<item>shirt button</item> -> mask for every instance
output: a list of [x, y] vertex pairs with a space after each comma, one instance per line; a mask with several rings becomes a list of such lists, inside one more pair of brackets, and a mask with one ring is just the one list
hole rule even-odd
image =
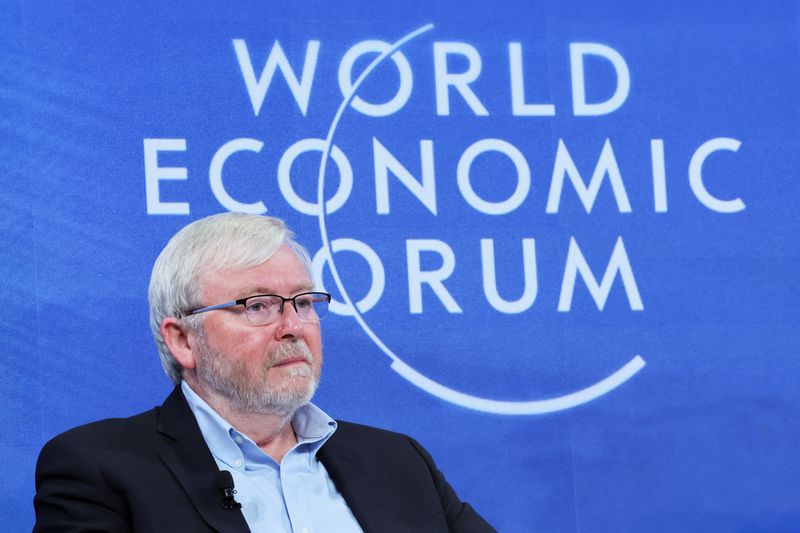
[[243, 441], [242, 437], [240, 435], [236, 435], [234, 438], [234, 439], [237, 443], [241, 444]]
[[240, 459], [236, 459], [234, 462], [234, 466], [238, 468], [242, 466], [242, 460]]

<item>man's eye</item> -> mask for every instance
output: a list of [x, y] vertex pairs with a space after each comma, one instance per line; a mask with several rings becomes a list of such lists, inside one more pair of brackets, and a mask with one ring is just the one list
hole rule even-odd
[[312, 301], [310, 297], [304, 297], [295, 300], [296, 304], [298, 308], [306, 308], [312, 306]]
[[258, 313], [266, 312], [275, 305], [265, 302], [261, 301], [257, 301], [248, 304], [247, 309], [249, 312]]

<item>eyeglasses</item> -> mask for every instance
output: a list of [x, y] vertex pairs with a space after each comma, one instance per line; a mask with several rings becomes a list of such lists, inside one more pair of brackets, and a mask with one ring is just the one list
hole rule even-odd
[[251, 296], [215, 305], [200, 308], [189, 311], [186, 315], [193, 315], [209, 311], [230, 308], [243, 304], [246, 317], [251, 323], [258, 325], [266, 325], [276, 322], [283, 312], [285, 302], [291, 302], [300, 320], [309, 323], [316, 323], [327, 315], [331, 294], [320, 292], [305, 292], [290, 298], [270, 294]]

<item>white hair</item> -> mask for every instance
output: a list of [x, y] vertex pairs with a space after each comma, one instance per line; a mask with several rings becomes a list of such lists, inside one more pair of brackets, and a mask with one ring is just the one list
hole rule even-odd
[[152, 271], [148, 293], [150, 312], [150, 324], [164, 370], [169, 378], [177, 385], [181, 380], [182, 367], [170, 352], [161, 333], [161, 324], [166, 317], [179, 317], [191, 328], [195, 330], [201, 325], [195, 320], [201, 316], [186, 316], [187, 312], [203, 305], [200, 301], [202, 276], [210, 272], [225, 269], [241, 269], [260, 265], [267, 261], [281, 245], [286, 245], [298, 256], [310, 273], [311, 261], [305, 249], [294, 240], [294, 235], [282, 220], [274, 217], [236, 213], [223, 213], [204, 218], [191, 223], [183, 228], [171, 238], [156, 260]]

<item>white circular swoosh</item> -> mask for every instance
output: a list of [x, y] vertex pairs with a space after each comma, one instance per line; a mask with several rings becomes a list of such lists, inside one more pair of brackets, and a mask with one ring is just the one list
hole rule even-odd
[[433, 24], [428, 24], [413, 31], [392, 44], [390, 48], [375, 58], [358, 77], [344, 98], [334, 117], [327, 134], [318, 177], [317, 203], [320, 207], [318, 218], [321, 238], [328, 257], [328, 264], [335, 283], [345, 302], [353, 312], [353, 316], [360, 326], [373, 342], [392, 360], [391, 368], [403, 377], [421, 389], [444, 400], [463, 407], [479, 411], [509, 415], [526, 415], [541, 414], [564, 410], [593, 400], [613, 390], [629, 379], [647, 364], [641, 356], [636, 355], [622, 367], [597, 383], [575, 392], [549, 399], [525, 401], [503, 401], [475, 396], [449, 388], [423, 375], [405, 363], [377, 336], [366, 322], [347, 292], [335, 265], [333, 252], [327, 232], [326, 217], [326, 203], [324, 199], [324, 182], [327, 165], [336, 130], [343, 115], [361, 85], [372, 71], [384, 60], [411, 40], [434, 28]]

